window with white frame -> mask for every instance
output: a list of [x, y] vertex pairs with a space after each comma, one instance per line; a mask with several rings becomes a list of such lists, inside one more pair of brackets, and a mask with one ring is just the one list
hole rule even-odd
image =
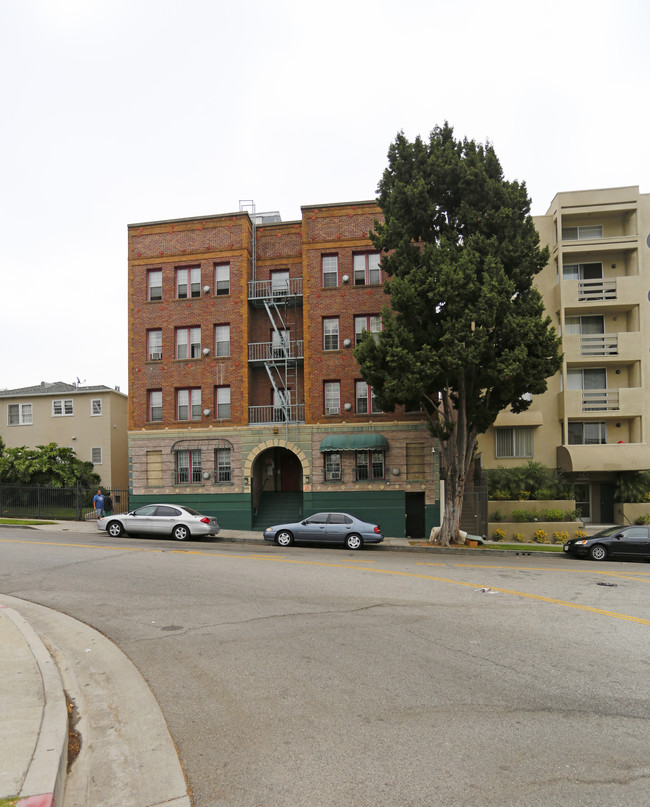
[[328, 381], [324, 383], [324, 410], [326, 415], [336, 415], [340, 414], [340, 381]]
[[376, 397], [370, 386], [365, 381], [355, 381], [356, 414], [381, 413], [381, 409], [376, 401]]
[[230, 356], [230, 327], [228, 323], [224, 325], [219, 325], [215, 326], [215, 355], [218, 357], [226, 357]]
[[353, 257], [354, 285], [376, 285], [380, 283], [380, 253], [376, 252], [369, 253], [355, 254]]
[[149, 361], [162, 361], [162, 329], [156, 329], [147, 331], [147, 356]]
[[581, 226], [566, 227], [562, 227], [562, 240], [580, 240], [600, 238], [603, 237], [603, 225], [579, 225]]
[[341, 466], [341, 456], [340, 452], [326, 452], [324, 455], [324, 467], [325, 481], [340, 481], [342, 477]]
[[149, 270], [147, 274], [148, 288], [148, 301], [157, 301], [162, 300], [162, 270]]
[[575, 421], [568, 422], [568, 445], [599, 445], [607, 443], [607, 430], [605, 421], [587, 421], [583, 422]]
[[355, 467], [357, 480], [374, 480], [383, 479], [385, 475], [385, 463], [383, 450], [365, 450], [356, 452]]
[[288, 357], [291, 355], [290, 331], [285, 329], [274, 329], [271, 334], [272, 356], [274, 359]]
[[200, 297], [201, 291], [201, 267], [176, 268], [176, 294], [178, 299], [192, 298], [196, 298]]
[[289, 270], [276, 270], [271, 272], [271, 288], [273, 296], [284, 296], [289, 294], [290, 282]]
[[71, 416], [74, 414], [73, 399], [57, 399], [52, 401], [52, 415], [56, 417], [61, 416]]
[[379, 333], [382, 329], [382, 320], [380, 315], [363, 315], [354, 317], [355, 346], [360, 343], [363, 332], [366, 331], [370, 332], [377, 342]]
[[333, 318], [323, 318], [323, 342], [324, 350], [339, 350], [339, 320], [338, 316]]
[[182, 421], [197, 420], [201, 419], [201, 388], [191, 388], [189, 389], [181, 389], [177, 390], [177, 420]]
[[231, 393], [230, 386], [217, 386], [215, 393], [215, 409], [217, 419], [221, 420], [230, 419], [231, 415]]
[[24, 404], [8, 404], [7, 415], [7, 424], [11, 426], [14, 425], [33, 425], [33, 420], [32, 403], [26, 403]]
[[102, 447], [91, 447], [91, 463], [94, 465], [98, 465], [102, 464]]
[[231, 454], [231, 450], [228, 448], [220, 448], [215, 450], [215, 462], [216, 482], [232, 482]]
[[202, 459], [200, 450], [180, 450], [175, 452], [175, 460], [176, 484], [202, 483]]
[[215, 264], [215, 293], [217, 296], [224, 295], [229, 295], [230, 291], [230, 263]]
[[201, 331], [200, 327], [192, 327], [190, 328], [178, 328], [176, 331], [176, 358], [179, 359], [199, 358], [201, 354]]
[[158, 422], [162, 421], [162, 390], [150, 390], [148, 393], [148, 422]]
[[326, 256], [322, 256], [322, 281], [323, 287], [338, 287], [338, 255], [328, 255]]
[[534, 455], [534, 427], [524, 426], [519, 427], [499, 427], [495, 429], [496, 458], [532, 458]]
[[102, 398], [96, 398], [91, 400], [91, 416], [102, 416]]

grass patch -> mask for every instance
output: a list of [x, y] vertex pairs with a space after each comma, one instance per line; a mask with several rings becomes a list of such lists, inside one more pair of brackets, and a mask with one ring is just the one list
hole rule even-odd
[[532, 552], [562, 552], [563, 548], [562, 544], [548, 545], [544, 545], [529, 543], [508, 543], [496, 542], [498, 543], [484, 544], [485, 548], [492, 549], [499, 549]]
[[0, 798], [0, 807], [15, 807], [19, 801], [19, 797], [12, 797], [8, 798]]
[[[0, 525], [21, 526], [50, 525], [56, 524], [56, 521], [49, 521], [29, 519], [20, 519], [0, 518]], [[4, 807], [3, 801], [0, 801], [0, 807]]]

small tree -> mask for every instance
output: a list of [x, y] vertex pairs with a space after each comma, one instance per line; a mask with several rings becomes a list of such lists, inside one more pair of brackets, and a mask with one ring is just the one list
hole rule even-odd
[[539, 237], [529, 213], [530, 204], [525, 185], [505, 180], [493, 146], [455, 140], [449, 124], [433, 129], [428, 144], [418, 138], [411, 144], [401, 132], [389, 149], [388, 165], [379, 184], [378, 202], [384, 214], [384, 224], [376, 223], [372, 241], [382, 252], [381, 268], [389, 277], [385, 287], [392, 305], [383, 309], [383, 329], [377, 340], [366, 332], [355, 352], [364, 379], [371, 385], [383, 410], [392, 411], [397, 404], [420, 402], [433, 435], [440, 439], [441, 469], [445, 479], [445, 506], [440, 539], [444, 545], [457, 540], [464, 489], [478, 434], [485, 432], [501, 410], [510, 407], [515, 414], [529, 408], [532, 395], [546, 391], [546, 379], [561, 367], [560, 341], [545, 314], [541, 297], [532, 280], [548, 261], [548, 251], [539, 248]]
[[100, 476], [93, 472], [93, 463], [81, 461], [76, 455], [73, 449], [59, 446], [54, 442], [43, 446], [38, 446], [34, 449], [25, 447], [4, 448], [0, 454], [0, 484], [40, 485], [58, 487], [75, 487], [78, 482], [81, 487], [95, 487], [99, 485]]

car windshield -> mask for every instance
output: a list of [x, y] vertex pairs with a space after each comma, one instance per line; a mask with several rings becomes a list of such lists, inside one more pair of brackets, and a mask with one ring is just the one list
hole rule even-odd
[[603, 530], [589, 537], [592, 539], [603, 537], [608, 537], [617, 533], [623, 531], [624, 528], [620, 526], [613, 526], [615, 527], [610, 527]]

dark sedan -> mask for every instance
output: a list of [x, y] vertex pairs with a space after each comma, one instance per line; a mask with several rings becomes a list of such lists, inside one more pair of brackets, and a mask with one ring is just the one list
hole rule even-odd
[[563, 549], [565, 554], [580, 557], [588, 557], [594, 560], [602, 561], [609, 557], [621, 560], [630, 559], [650, 559], [650, 538], [649, 527], [644, 525], [633, 525], [623, 526], [619, 525], [607, 528], [591, 536], [584, 538], [573, 538], [565, 543]]
[[268, 527], [264, 532], [264, 540], [273, 541], [282, 546], [289, 546], [295, 541], [342, 544], [348, 549], [355, 550], [362, 548], [364, 543], [378, 543], [384, 540], [379, 525], [372, 524], [345, 513], [328, 512], [315, 514], [299, 522]]

